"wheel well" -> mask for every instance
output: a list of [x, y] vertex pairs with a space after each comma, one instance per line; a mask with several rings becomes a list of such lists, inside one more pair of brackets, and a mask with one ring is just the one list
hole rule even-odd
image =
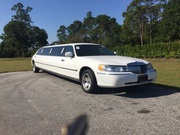
[[87, 67], [82, 67], [79, 73], [79, 81], [81, 78], [81, 76], [84, 71], [88, 69], [93, 70], [91, 68]]
[[34, 65], [34, 60], [31, 61], [32, 65]]

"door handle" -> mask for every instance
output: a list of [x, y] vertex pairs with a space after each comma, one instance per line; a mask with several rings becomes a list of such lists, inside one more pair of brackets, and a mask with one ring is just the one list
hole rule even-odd
[[61, 59], [62, 62], [64, 62], [64, 59]]

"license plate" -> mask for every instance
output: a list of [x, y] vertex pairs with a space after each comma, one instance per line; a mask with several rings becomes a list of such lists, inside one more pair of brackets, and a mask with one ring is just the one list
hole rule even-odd
[[138, 77], [138, 82], [141, 82], [149, 80], [148, 79], [148, 75], [141, 75], [139, 76]]

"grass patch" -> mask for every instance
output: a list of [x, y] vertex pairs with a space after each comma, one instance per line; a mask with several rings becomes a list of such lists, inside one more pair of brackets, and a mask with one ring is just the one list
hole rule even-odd
[[[150, 62], [151, 62], [154, 67], [157, 71], [158, 77], [157, 76], [157, 81], [154, 83], [159, 84], [165, 86], [175, 87], [180, 88], [180, 59], [145, 59]], [[0, 73], [7, 72], [25, 71], [29, 71], [32, 70], [31, 63], [31, 58], [13, 58], [11, 59], [0, 59]]]
[[23, 71], [28, 71], [32, 70], [31, 63], [31, 58], [12, 58], [8, 59], [10, 58], [6, 58], [4, 59], [0, 59], [0, 73], [6, 72], [10, 72]]
[[157, 71], [157, 79], [155, 83], [158, 84], [180, 88], [180, 59], [147, 59], [147, 61], [151, 62], [153, 66]]

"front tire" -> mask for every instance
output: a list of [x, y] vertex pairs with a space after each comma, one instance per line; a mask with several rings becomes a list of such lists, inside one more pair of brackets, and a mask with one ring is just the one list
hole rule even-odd
[[84, 71], [83, 72], [81, 76], [81, 85], [84, 92], [89, 93], [94, 93], [95, 92], [97, 88], [97, 84], [95, 76], [92, 70], [88, 69], [87, 69]]
[[33, 71], [34, 73], [38, 73], [40, 69], [36, 67], [34, 61], [33, 64]]

